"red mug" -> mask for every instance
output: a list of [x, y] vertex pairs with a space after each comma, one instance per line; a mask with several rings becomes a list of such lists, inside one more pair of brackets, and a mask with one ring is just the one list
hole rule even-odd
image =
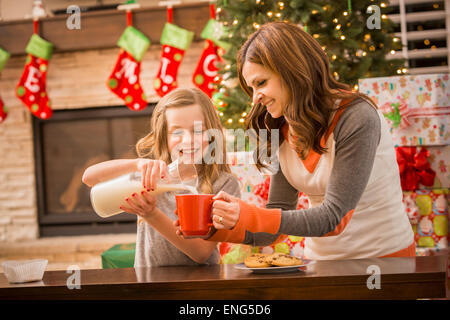
[[185, 194], [181, 195], [176, 195], [176, 203], [180, 227], [181, 231], [184, 236], [204, 236], [208, 234], [211, 226], [213, 226], [211, 213], [214, 194]]

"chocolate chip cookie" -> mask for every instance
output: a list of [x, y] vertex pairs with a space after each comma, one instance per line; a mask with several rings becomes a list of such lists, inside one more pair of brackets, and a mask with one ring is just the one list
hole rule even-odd
[[249, 268], [260, 268], [269, 267], [272, 265], [266, 261], [266, 259], [269, 255], [270, 254], [257, 253], [253, 253], [244, 260], [244, 264]]
[[274, 253], [266, 257], [265, 261], [269, 264], [274, 266], [278, 266], [282, 267], [287, 266], [293, 266], [302, 264], [302, 260], [296, 257], [291, 256], [287, 254], [281, 253]]

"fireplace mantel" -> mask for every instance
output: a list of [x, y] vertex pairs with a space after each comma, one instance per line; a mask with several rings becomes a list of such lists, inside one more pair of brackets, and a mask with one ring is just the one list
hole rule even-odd
[[[126, 15], [124, 11], [114, 10], [107, 10], [100, 12], [81, 12], [81, 30], [69, 30], [66, 26], [66, 21], [70, 14], [41, 19], [39, 23], [39, 34], [55, 46], [55, 52], [66, 52], [84, 50], [114, 48], [119, 38], [126, 26]], [[23, 55], [27, 44], [33, 32], [33, 23], [31, 19], [14, 21], [0, 22], [0, 47], [6, 50], [13, 55]], [[173, 7], [173, 23], [196, 33], [194, 40], [200, 40], [200, 34], [210, 17], [209, 2], [199, 2], [177, 5]], [[166, 8], [160, 6], [142, 8], [133, 11], [133, 26], [143, 32], [150, 40], [152, 44], [159, 44], [160, 37], [167, 18]]]

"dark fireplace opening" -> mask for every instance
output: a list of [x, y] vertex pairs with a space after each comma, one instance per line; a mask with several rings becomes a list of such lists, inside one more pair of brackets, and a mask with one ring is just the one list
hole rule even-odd
[[124, 213], [107, 218], [101, 218], [93, 211], [90, 201], [90, 188], [83, 184], [81, 180], [84, 170], [89, 166], [99, 162], [113, 159], [137, 157], [135, 150], [135, 143], [150, 131], [150, 118], [154, 105], [138, 112], [130, 110], [124, 106], [55, 111], [50, 119], [44, 120], [33, 117], [34, 148], [39, 232], [41, 237], [54, 236], [63, 236], [110, 233], [128, 233], [136, 231], [136, 216]]

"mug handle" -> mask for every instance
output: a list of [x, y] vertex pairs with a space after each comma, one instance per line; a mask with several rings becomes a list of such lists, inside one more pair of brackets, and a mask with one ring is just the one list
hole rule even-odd
[[[208, 227], [212, 227], [215, 225], [212, 223], [208, 223], [207, 225]], [[215, 202], [214, 201], [211, 197], [210, 201], [211, 205]], [[212, 215], [211, 218], [212, 220]]]

